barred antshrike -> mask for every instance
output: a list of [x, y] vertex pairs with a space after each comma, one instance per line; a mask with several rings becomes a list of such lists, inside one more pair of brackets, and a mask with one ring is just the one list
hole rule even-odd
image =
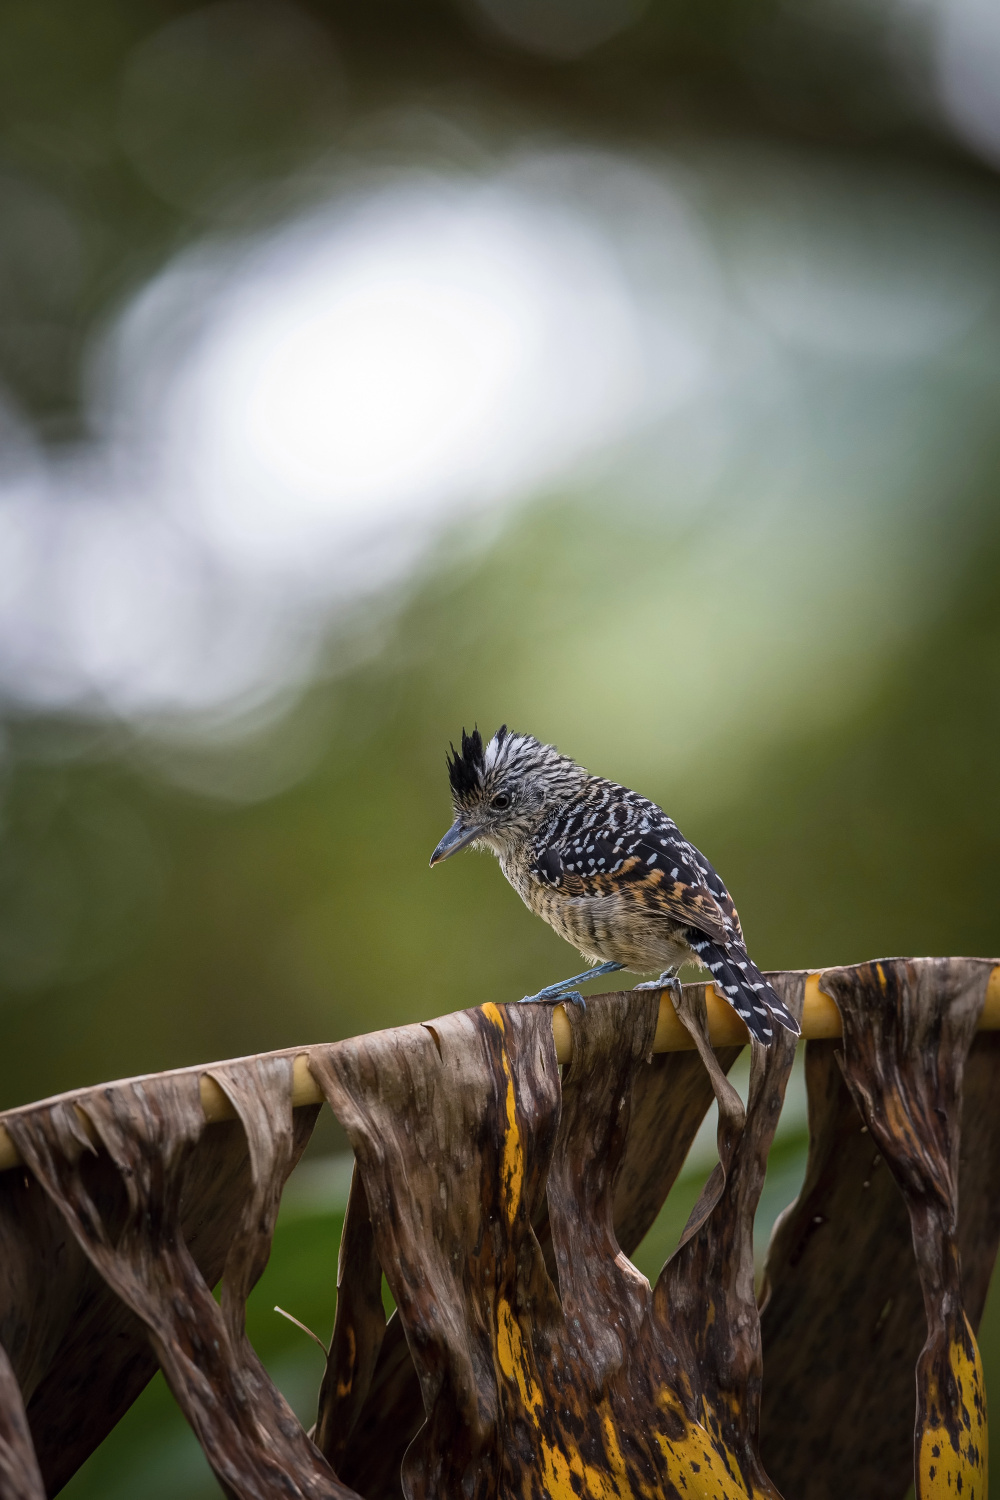
[[747, 953], [736, 908], [719, 875], [659, 806], [625, 787], [593, 775], [550, 746], [502, 727], [485, 747], [478, 729], [468, 736], [463, 729], [461, 752], [452, 751], [448, 764], [455, 820], [431, 857], [432, 866], [471, 844], [495, 853], [505, 876], [527, 905], [599, 968], [547, 987], [527, 1000], [583, 1000], [573, 986], [585, 979], [625, 968], [638, 973], [662, 972], [654, 987], [673, 987], [681, 964], [693, 960], [708, 969], [717, 990], [763, 1044], [772, 1040], [772, 1020], [797, 1034], [797, 1023]]

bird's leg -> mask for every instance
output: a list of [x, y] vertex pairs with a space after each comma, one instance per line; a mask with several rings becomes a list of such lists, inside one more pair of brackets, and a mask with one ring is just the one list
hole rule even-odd
[[606, 962], [596, 967], [558, 983], [547, 986], [533, 995], [524, 997], [519, 1003], [536, 1003], [555, 1004], [566, 1002], [580, 1005], [581, 1009], [586, 1009], [586, 1002], [582, 994], [572, 987], [584, 981], [623, 969], [625, 965], [615, 962]]
[[638, 990], [654, 989], [659, 990], [666, 989], [670, 994], [675, 1005], [680, 1001], [682, 994], [682, 985], [677, 976], [677, 967], [664, 970], [657, 980], [644, 982], [634, 987]]

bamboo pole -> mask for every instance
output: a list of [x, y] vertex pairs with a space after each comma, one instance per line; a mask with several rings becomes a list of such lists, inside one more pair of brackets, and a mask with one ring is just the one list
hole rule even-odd
[[[823, 971], [810, 972], [806, 980], [802, 1026], [802, 1040], [834, 1039], [842, 1035], [841, 1017], [834, 1001], [818, 988]], [[711, 985], [704, 985], [711, 1041], [714, 1047], [746, 1044], [749, 1039], [745, 1025]], [[652, 1049], [654, 1053], [694, 1050], [694, 1042], [679, 1020], [667, 993], [661, 994], [659, 1016]], [[324, 1098], [309, 1069], [307, 1053], [299, 1053], [293, 1060], [292, 1104], [295, 1108], [322, 1103]], [[207, 1123], [234, 1118], [236, 1113], [222, 1088], [207, 1074], [202, 1074], [199, 1083], [201, 1101]], [[1000, 1030], [1000, 964], [991, 970], [978, 1031]], [[572, 1060], [572, 1031], [563, 1005], [553, 1007], [552, 1018], [557, 1058], [561, 1065]], [[5, 1127], [0, 1121], [0, 1172], [21, 1165], [21, 1158]], [[83, 1093], [76, 1107], [83, 1126], [92, 1140], [97, 1141], [96, 1133], [85, 1111], [86, 1097]]]

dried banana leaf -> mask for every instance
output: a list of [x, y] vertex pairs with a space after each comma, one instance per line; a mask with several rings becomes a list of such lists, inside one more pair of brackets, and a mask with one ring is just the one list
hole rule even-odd
[[[265, 1267], [282, 1189], [311, 1132], [316, 1108], [291, 1110], [292, 1053], [274, 1054], [211, 1068], [238, 1118], [206, 1130], [196, 1070], [135, 1080], [13, 1112], [3, 1119], [27, 1166], [0, 1174], [0, 1345], [0, 1500], [53, 1496], [161, 1365], [226, 1494], [248, 1500], [542, 1497], [868, 1497], [901, 1500], [915, 1472], [918, 1497], [985, 1495], [985, 1406], [974, 1338], [1000, 1236], [1000, 1111], [992, 1110], [1000, 1065], [1000, 1036], [973, 1036], [991, 965], [977, 960], [898, 960], [825, 973], [824, 984], [844, 1015], [844, 1042], [809, 1043], [810, 1154], [804, 1191], [776, 1225], [767, 1265], [762, 1318], [754, 1294], [753, 1221], [795, 1048], [787, 1032], [753, 1053], [747, 1109], [725, 1076], [739, 1049], [711, 1049], [701, 987], [687, 988], [678, 1013], [697, 1050], [650, 1058], [658, 1002], [651, 992], [596, 997], [572, 1016], [573, 1062], [560, 1071], [546, 1009], [487, 1007], [307, 1051], [311, 1072], [348, 1132], [357, 1158], [339, 1260], [337, 1316], [314, 1431], [307, 1436], [269, 1379], [244, 1332], [245, 1298]], [[655, 1219], [712, 1099], [719, 1103], [719, 1161], [654, 1289], [626, 1259]], [[790, 1009], [801, 1014], [805, 975], [773, 975]], [[380, 1301], [383, 1270], [398, 1306], [387, 1326]]]
[[[414, 1028], [367, 1037], [313, 1054], [311, 1066], [354, 1145], [374, 1229], [371, 1251], [385, 1269], [415, 1365], [427, 1418], [402, 1457], [402, 1491], [408, 1496], [671, 1494], [711, 1480], [720, 1495], [774, 1494], [756, 1459], [754, 1443], [760, 1372], [752, 1257], [753, 1212], [794, 1048], [791, 1040], [755, 1058], [750, 1128], [742, 1130], [743, 1107], [708, 1046], [704, 1011], [692, 997], [686, 1020], [712, 1066], [706, 1075], [725, 1107], [720, 1135], [724, 1157], [679, 1251], [654, 1292], [621, 1252], [615, 1237], [615, 1190], [626, 1155], [634, 1081], [646, 1069], [657, 1015], [655, 996], [610, 996], [573, 1015], [574, 1058], [563, 1090], [545, 1011], [485, 1008]], [[388, 1467], [352, 1462], [349, 1448], [342, 1473], [369, 1497], [400, 1492]], [[699, 1091], [681, 1090], [682, 1116], [695, 1126], [708, 1101]], [[629, 1215], [655, 1200], [644, 1174], [636, 1169]], [[534, 1230], [546, 1203], [554, 1280]], [[369, 1455], [378, 1429], [370, 1419], [354, 1432]], [[663, 1105], [648, 1087], [643, 1095], [652, 1120]], [[371, 1284], [373, 1269], [367, 1254], [356, 1273]], [[363, 1335], [351, 1330], [352, 1350]]]
[[762, 1320], [766, 1369], [761, 1448], [770, 1473], [786, 1494], [813, 1500], [861, 1494], [874, 1500], [901, 1500], [914, 1480], [918, 1500], [940, 1495], [986, 1497], [985, 1395], [975, 1337], [1000, 1236], [1000, 1114], [996, 1107], [1000, 1070], [1000, 1037], [992, 1033], [973, 1038], [991, 966], [982, 960], [890, 960], [826, 973], [822, 982], [844, 1015], [844, 1042], [809, 1042], [806, 1057], [810, 1110], [810, 1151], [804, 1190], [776, 1225], [768, 1255]]

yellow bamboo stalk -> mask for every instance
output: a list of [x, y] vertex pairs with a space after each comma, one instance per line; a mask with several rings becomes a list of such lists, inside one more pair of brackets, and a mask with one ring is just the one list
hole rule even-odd
[[[802, 1040], [833, 1039], [842, 1035], [841, 1017], [834, 1001], [818, 988], [823, 971], [814, 971], [806, 979], [802, 1029]], [[714, 1047], [747, 1044], [747, 1028], [727, 1003], [720, 999], [711, 985], [704, 986], [711, 1040]], [[662, 994], [653, 1046], [654, 1053], [694, 1050], [694, 1042], [677, 1017], [667, 993]], [[293, 1061], [292, 1106], [296, 1108], [323, 1102], [323, 1096], [309, 1070], [307, 1053], [298, 1054]], [[235, 1117], [235, 1111], [221, 1087], [206, 1073], [199, 1080], [201, 1102], [208, 1124]], [[1000, 1030], [1000, 964], [992, 969], [978, 1027], [980, 1031]], [[551, 1014], [558, 1061], [565, 1064], [572, 1058], [572, 1032], [563, 1006], [555, 1006]], [[0, 1122], [0, 1172], [21, 1165], [20, 1156], [5, 1127]], [[85, 1112], [85, 1094], [75, 1107], [88, 1134], [96, 1142], [96, 1134]]]

